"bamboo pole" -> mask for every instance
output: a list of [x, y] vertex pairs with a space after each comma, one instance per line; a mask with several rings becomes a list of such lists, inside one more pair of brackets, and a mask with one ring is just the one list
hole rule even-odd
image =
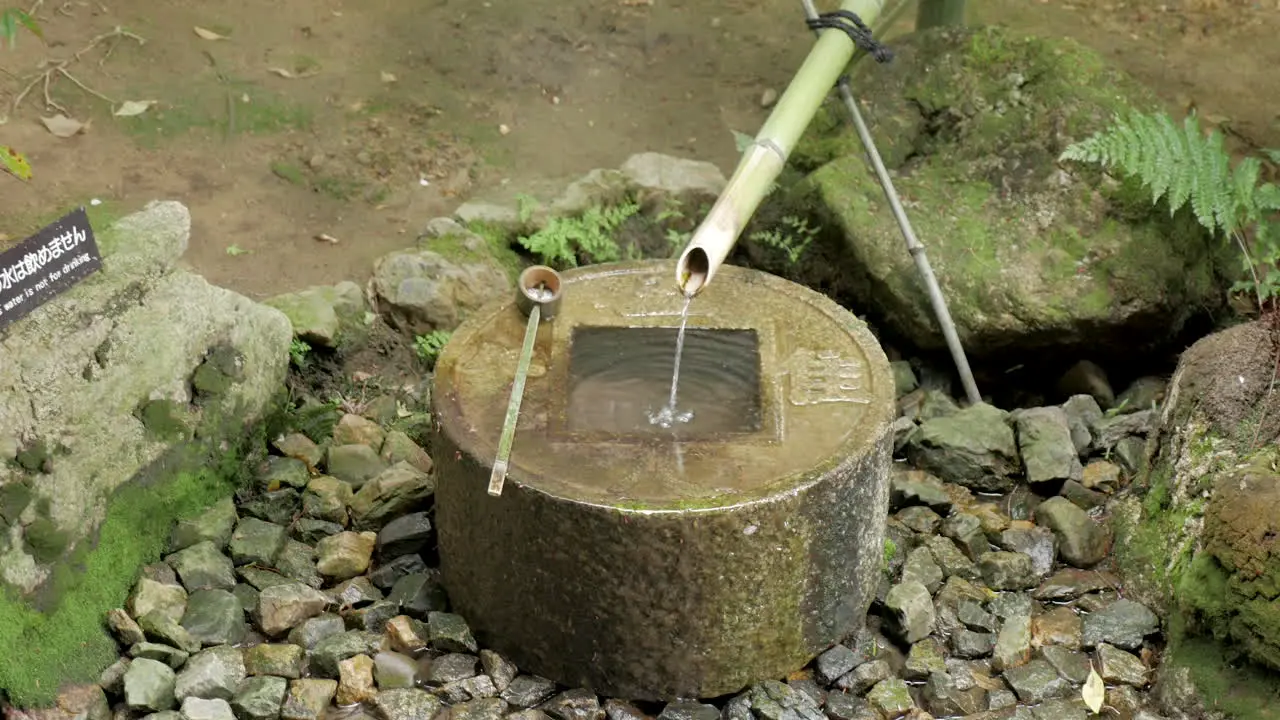
[[[695, 295], [704, 288], [727, 257], [749, 221], [780, 174], [796, 144], [854, 55], [855, 45], [846, 32], [828, 30], [823, 32], [748, 149], [708, 215], [698, 227], [676, 265], [676, 283], [686, 296]], [[853, 12], [869, 25], [877, 20], [886, 5], [885, 0], [844, 0], [841, 9]]]
[[955, 26], [964, 25], [966, 0], [919, 0], [916, 24], [916, 29], [920, 30], [940, 26]]

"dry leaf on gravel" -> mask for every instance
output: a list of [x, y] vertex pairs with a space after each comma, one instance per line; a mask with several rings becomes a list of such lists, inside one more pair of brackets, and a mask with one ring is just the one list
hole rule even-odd
[[1089, 675], [1081, 690], [1081, 695], [1085, 703], [1094, 714], [1099, 713], [1103, 705], [1105, 698], [1105, 686], [1102, 679], [1095, 669], [1091, 668]]

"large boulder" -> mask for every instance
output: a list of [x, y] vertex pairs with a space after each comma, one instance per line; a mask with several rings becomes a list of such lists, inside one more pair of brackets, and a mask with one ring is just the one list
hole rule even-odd
[[178, 202], [156, 202], [97, 234], [103, 258], [102, 270], [10, 326], [0, 339], [0, 565], [0, 580], [21, 594], [33, 591], [51, 575], [51, 569], [96, 530], [114, 491], [198, 433], [206, 440], [237, 436], [266, 409], [282, 385], [287, 365], [291, 329], [286, 316], [177, 267], [191, 234], [188, 209]]
[[[981, 357], [1009, 350], [1050, 350], [1121, 341], [1126, 350], [1171, 339], [1193, 312], [1220, 304], [1218, 269], [1231, 248], [1210, 238], [1185, 211], [1172, 216], [1135, 183], [1114, 181], [1096, 170], [1056, 161], [1066, 146], [1108, 126], [1116, 112], [1157, 107], [1151, 93], [1076, 42], [1025, 37], [1003, 28], [937, 28], [899, 39], [893, 64], [862, 64], [854, 81], [871, 131], [939, 281], [961, 338], [970, 354]], [[813, 207], [824, 230], [794, 263], [773, 244], [747, 238], [745, 250], [753, 263], [825, 291], [860, 308], [919, 348], [942, 349], [943, 339], [923, 285], [878, 182], [841, 106], [831, 105], [818, 115], [793, 157], [794, 166], [808, 173], [801, 198]]]
[[1274, 672], [1280, 669], [1280, 449], [1280, 394], [1273, 391], [1276, 354], [1280, 349], [1280, 334], [1264, 321], [1242, 324], [1201, 339], [1185, 352], [1170, 383], [1159, 430], [1148, 446], [1149, 470], [1112, 508], [1116, 560], [1124, 571], [1128, 594], [1152, 606], [1171, 624], [1170, 655], [1162, 672], [1170, 678], [1189, 665], [1209, 689], [1215, 681], [1202, 674], [1215, 665], [1253, 664]]

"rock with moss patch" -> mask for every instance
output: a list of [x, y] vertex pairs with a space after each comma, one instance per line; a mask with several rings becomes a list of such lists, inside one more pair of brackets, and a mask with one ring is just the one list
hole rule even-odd
[[283, 312], [290, 321], [295, 336], [316, 347], [335, 349], [345, 341], [358, 338], [365, 328], [364, 318], [368, 309], [362, 289], [356, 283], [344, 281], [332, 286], [313, 286], [301, 291], [276, 296], [263, 302]]
[[1013, 488], [1013, 476], [1021, 468], [1014, 433], [1008, 422], [1008, 413], [987, 404], [979, 403], [951, 415], [932, 419], [923, 423], [908, 444], [908, 455], [916, 466], [933, 473], [943, 480], [981, 491], [1002, 492]]
[[424, 334], [434, 330], [452, 330], [472, 312], [493, 299], [507, 297], [514, 287], [508, 273], [486, 253], [483, 240], [474, 238], [475, 248], [466, 247], [471, 257], [453, 261], [438, 252], [423, 250], [395, 251], [376, 260], [370, 285], [371, 293], [376, 299], [379, 311], [397, 329], [414, 334]]
[[[1274, 370], [1276, 333], [1265, 321], [1240, 324], [1200, 339], [1182, 354], [1160, 411], [1160, 425], [1150, 443], [1150, 470], [1135, 477], [1130, 487], [1110, 504], [1111, 526], [1115, 531], [1114, 556], [1125, 579], [1125, 596], [1150, 607], [1159, 618], [1168, 618], [1169, 645], [1194, 648], [1195, 659], [1221, 656], [1226, 662], [1250, 661], [1273, 670], [1280, 666], [1280, 615], [1276, 609], [1276, 588], [1280, 586], [1275, 538], [1280, 501], [1275, 468], [1280, 461], [1280, 393], [1269, 392]], [[1197, 682], [1210, 676], [1196, 673]]]
[[[1171, 216], [1136, 182], [1115, 182], [1095, 168], [1057, 162], [1065, 147], [1109, 126], [1116, 113], [1157, 108], [1151, 92], [1082, 45], [1071, 40], [1030, 37], [1001, 27], [932, 28], [898, 40], [893, 64], [861, 66], [856, 82], [870, 103], [864, 111], [898, 191], [910, 204], [912, 221], [926, 245], [962, 342], [973, 356], [1012, 350], [1125, 347], [1169, 340], [1196, 311], [1221, 305], [1220, 273], [1231, 260], [1231, 247], [1203, 232], [1188, 209]], [[928, 299], [880, 187], [838, 105], [820, 113], [792, 159], [801, 170], [814, 170], [805, 183], [823, 224], [830, 228], [797, 263], [766, 267], [856, 302], [919, 347], [942, 350], [943, 340]]]
[[170, 550], [175, 552], [205, 541], [212, 542], [216, 548], [224, 548], [231, 538], [238, 518], [233, 498], [228, 497], [220, 500], [207, 510], [196, 517], [180, 520], [176, 525], [171, 535]]
[[[156, 202], [108, 227], [95, 228], [105, 262], [90, 282], [82, 283], [50, 300], [23, 322], [13, 325], [0, 344], [0, 438], [67, 438], [66, 446], [49, 443], [50, 463], [41, 463], [40, 493], [51, 501], [46, 517], [49, 525], [0, 553], [0, 578], [23, 592], [35, 591], [81, 540], [94, 532], [113, 493], [173, 450], [188, 435], [174, 422], [200, 393], [200, 426], [201, 439], [242, 441], [245, 427], [266, 412], [284, 379], [291, 331], [287, 319], [278, 311], [207, 282], [177, 265], [191, 235], [188, 209], [178, 202]], [[137, 568], [122, 567], [126, 575]]]
[[351, 500], [350, 507], [352, 522], [357, 529], [379, 529], [393, 519], [413, 509], [432, 495], [435, 489], [434, 479], [407, 462], [399, 462], [364, 484]]

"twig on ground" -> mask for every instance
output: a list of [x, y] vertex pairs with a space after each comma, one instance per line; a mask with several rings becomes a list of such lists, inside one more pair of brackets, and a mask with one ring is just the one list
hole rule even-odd
[[[146, 42], [145, 38], [117, 26], [112, 31], [96, 36], [84, 47], [69, 58], [49, 64], [46, 69], [32, 77], [24, 88], [15, 96], [10, 108], [10, 114], [15, 114], [26, 97], [37, 85], [41, 85], [46, 108], [54, 109], [65, 114], [69, 111], [52, 99], [50, 91], [53, 78], [57, 75], [65, 77], [84, 91], [113, 105], [115, 101], [87, 85], [74, 76], [67, 68], [74, 63], [80, 61], [83, 56], [107, 40], [131, 39], [143, 46]], [[36, 9], [41, 4], [44, 0], [37, 0]], [[108, 53], [115, 48], [114, 43]]]

